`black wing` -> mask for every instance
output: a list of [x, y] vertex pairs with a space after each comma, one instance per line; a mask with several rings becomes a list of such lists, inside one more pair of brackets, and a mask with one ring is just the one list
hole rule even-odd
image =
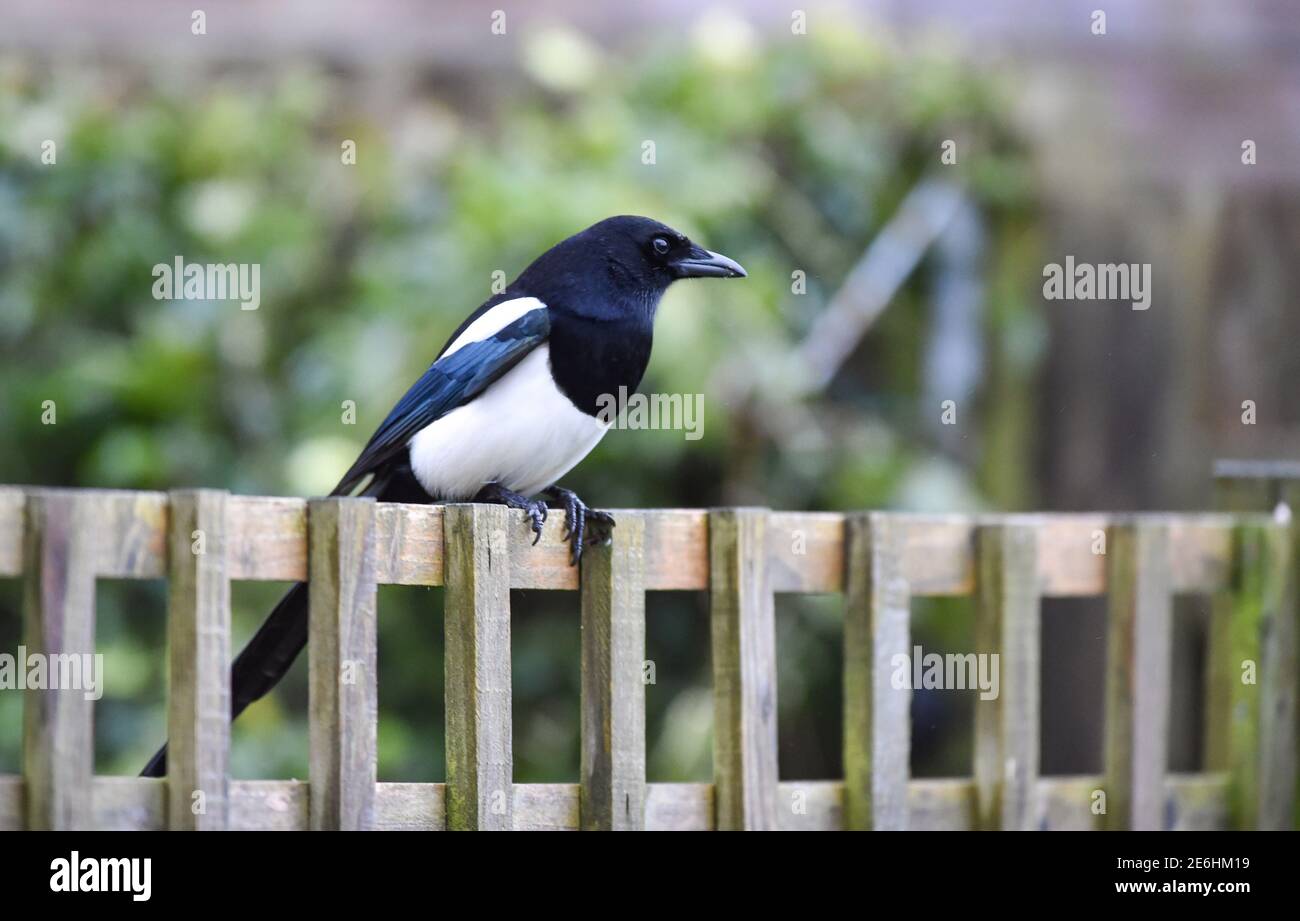
[[527, 313], [489, 337], [463, 346], [451, 354], [438, 358], [396, 405], [371, 438], [360, 456], [334, 490], [333, 495], [347, 495], [369, 474], [375, 472], [404, 449], [415, 434], [450, 411], [471, 401], [509, 370], [534, 348], [546, 340], [550, 330], [547, 308], [540, 307]]

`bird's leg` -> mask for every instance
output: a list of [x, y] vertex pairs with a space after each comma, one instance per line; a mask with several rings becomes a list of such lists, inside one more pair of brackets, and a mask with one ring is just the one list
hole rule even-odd
[[548, 509], [547, 503], [539, 499], [534, 500], [509, 490], [497, 483], [489, 483], [476, 494], [472, 501], [481, 503], [502, 504], [508, 507], [525, 511], [531, 520], [531, 527], [535, 535], [534, 545], [540, 540], [544, 523], [547, 517]]
[[571, 565], [577, 565], [581, 557], [584, 546], [608, 541], [612, 535], [612, 529], [615, 525], [613, 517], [609, 513], [589, 508], [573, 491], [553, 485], [542, 493], [552, 500], [563, 504], [566, 516], [565, 537], [571, 543]]

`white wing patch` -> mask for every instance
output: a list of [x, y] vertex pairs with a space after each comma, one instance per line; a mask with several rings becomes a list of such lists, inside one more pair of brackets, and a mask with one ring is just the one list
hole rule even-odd
[[501, 302], [495, 305], [476, 319], [450, 344], [441, 357], [447, 357], [466, 345], [486, 339], [531, 311], [538, 309], [545, 309], [546, 305], [535, 297], [524, 297]]

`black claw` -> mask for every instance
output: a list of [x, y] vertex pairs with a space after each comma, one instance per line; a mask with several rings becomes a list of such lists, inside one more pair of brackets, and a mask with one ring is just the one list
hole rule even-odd
[[575, 566], [579, 563], [584, 545], [583, 540], [586, 528], [587, 507], [579, 502], [577, 506], [576, 526], [571, 541], [571, 564]]
[[566, 518], [562, 538], [570, 543], [570, 565], [578, 566], [586, 546], [609, 541], [615, 523], [613, 517], [607, 513], [591, 509], [573, 491], [558, 487], [552, 487], [543, 493], [553, 501], [563, 503]]
[[483, 487], [475, 497], [474, 501], [504, 504], [510, 508], [523, 510], [529, 518], [535, 535], [533, 545], [537, 544], [542, 536], [544, 523], [547, 519], [548, 509], [547, 503], [542, 500], [531, 500], [524, 496], [509, 490], [495, 483], [490, 483]]
[[616, 525], [615, 519], [609, 513], [596, 510], [588, 510], [587, 518], [588, 530], [588, 545], [608, 543], [612, 540], [612, 530]]

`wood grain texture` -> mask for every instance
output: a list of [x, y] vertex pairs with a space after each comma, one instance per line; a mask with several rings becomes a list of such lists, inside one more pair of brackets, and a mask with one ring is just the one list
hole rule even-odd
[[[303, 500], [190, 492], [174, 494], [0, 488], [0, 574], [24, 578], [24, 642], [31, 651], [93, 651], [95, 578], [169, 578], [172, 670], [173, 776], [168, 780], [91, 777], [91, 706], [79, 692], [29, 692], [25, 700], [23, 777], [0, 777], [0, 828], [47, 827], [157, 830], [172, 826], [221, 827], [210, 794], [206, 822], [178, 805], [180, 770], [217, 779], [187, 786], [226, 785], [226, 826], [283, 831], [322, 826], [312, 810], [337, 801], [342, 827], [564, 829], [617, 826], [618, 786], [642, 794], [641, 827], [649, 829], [902, 827], [963, 829], [992, 824], [1049, 829], [1116, 827], [1291, 827], [1296, 789], [1296, 542], [1268, 512], [1161, 515], [1076, 514], [961, 516], [780, 512], [616, 509], [620, 536], [641, 531], [640, 589], [616, 547], [590, 555], [582, 572], [567, 564], [561, 516], [553, 515], [535, 549], [522, 513], [491, 507], [378, 504], [350, 552], [307, 532], [318, 517]], [[352, 789], [313, 763], [313, 782], [229, 781], [211, 758], [225, 743], [224, 706], [208, 707], [228, 673], [213, 668], [230, 579], [306, 580], [309, 575], [331, 601], [336, 662], [356, 639], [337, 614], [384, 583], [448, 586], [448, 785], [373, 783], [373, 713], [355, 724], [369, 727], [372, 751], [359, 762], [370, 781]], [[729, 609], [714, 643], [734, 665], [719, 725], [731, 728], [733, 770], [714, 784], [645, 784], [641, 752], [618, 741], [638, 738], [617, 715], [637, 696], [619, 682], [617, 661], [644, 658], [626, 645], [639, 598], [643, 645], [645, 590], [708, 590]], [[610, 748], [586, 751], [580, 784], [515, 785], [510, 778], [509, 588], [584, 591], [584, 742], [608, 724]], [[981, 647], [1002, 653], [1000, 698], [979, 723], [975, 778], [908, 780], [909, 691], [889, 687], [892, 654], [910, 653], [908, 611], [911, 595], [950, 595], [979, 592]], [[1031, 571], [1042, 596], [1111, 594], [1106, 777], [1039, 778], [1007, 768], [1036, 758], [1036, 708], [1026, 679], [1037, 640], [1029, 621]], [[773, 591], [845, 592], [845, 781], [776, 782], [774, 647], [769, 639]], [[1164, 763], [1168, 700], [1170, 595], [1190, 591], [1216, 593], [1206, 774], [1168, 775]], [[366, 711], [335, 685], [331, 727], [337, 777], [359, 773], [346, 766], [348, 713]], [[196, 529], [224, 540], [225, 575], [177, 553]], [[335, 587], [317, 575], [320, 547], [332, 561]], [[1286, 482], [1269, 488], [1300, 506], [1300, 488]], [[1257, 685], [1240, 683], [1244, 660], [1255, 663]], [[1108, 554], [1094, 553], [1095, 534], [1106, 528]], [[1097, 815], [1097, 793], [1108, 794], [1108, 815]], [[770, 676], [771, 696], [747, 676]], [[342, 818], [349, 810], [369, 817], [350, 826]], [[609, 621], [607, 638], [586, 625]]]
[[243, 831], [301, 831], [310, 829], [309, 808], [309, 784], [301, 781], [236, 780], [231, 782], [231, 828]]
[[26, 500], [24, 490], [18, 487], [0, 486], [0, 577], [12, 577], [21, 575], [23, 568], [23, 542], [25, 507]]
[[377, 506], [374, 531], [376, 543], [376, 573], [380, 584], [418, 585], [444, 585], [443, 545], [444, 506], [381, 503]]
[[310, 500], [308, 516], [310, 537], [309, 654], [310, 817], [313, 829], [368, 830], [373, 826], [377, 754], [377, 592], [374, 531], [376, 501], [368, 498], [328, 498]]
[[1035, 801], [1040, 749], [1040, 608], [1037, 529], [1031, 522], [980, 528], [977, 533], [978, 587], [976, 610], [976, 654], [987, 662], [997, 661], [998, 686], [996, 696], [988, 700], [981, 689], [975, 703], [975, 741], [974, 764], [980, 827], [987, 829], [1032, 830], [1036, 819]]
[[[234, 580], [304, 581], [307, 567], [306, 501], [293, 498], [232, 496], [228, 500], [230, 577]], [[905, 530], [904, 569], [915, 595], [963, 595], [975, 591], [974, 529], [981, 524], [1012, 523], [1027, 516], [974, 516], [895, 514], [896, 524]], [[775, 592], [835, 592], [843, 590], [843, 519], [840, 513], [772, 512], [769, 523], [768, 578]], [[443, 506], [382, 503], [377, 514], [377, 580], [382, 584], [441, 585], [445, 577], [442, 550]], [[616, 517], [640, 516], [646, 525], [646, 586], [648, 590], [708, 590], [708, 513], [687, 509], [633, 510], [612, 510]], [[1040, 576], [1044, 597], [1097, 595], [1106, 592], [1105, 559], [1089, 551], [1094, 532], [1132, 517], [1091, 514], [1048, 514], [1034, 517], [1039, 520]], [[108, 530], [122, 539], [103, 542], [102, 576], [145, 579], [162, 575], [165, 567], [165, 495], [95, 490], [106, 502]], [[1168, 523], [1174, 591], [1209, 591], [1227, 581], [1232, 517], [1208, 515], [1162, 516]], [[568, 565], [561, 516], [552, 516], [536, 548], [522, 512], [511, 510], [507, 532], [512, 552], [511, 588], [578, 590], [578, 572]], [[22, 490], [0, 486], [0, 574], [17, 563], [14, 549], [6, 550], [6, 536], [20, 533], [13, 510]]]
[[586, 830], [640, 830], [644, 827], [645, 769], [645, 646], [644, 519], [626, 515], [614, 530], [610, 545], [587, 547], [581, 562], [581, 743], [580, 776], [582, 827]]
[[307, 530], [307, 501], [299, 498], [232, 496], [227, 499], [227, 544], [229, 577], [236, 581], [305, 581], [307, 577], [308, 557]]
[[767, 526], [767, 552], [770, 581], [773, 591], [799, 593], [837, 593], [842, 591], [844, 570], [843, 545], [844, 515], [835, 513], [770, 512]]
[[1108, 540], [1109, 585], [1106, 710], [1107, 827], [1113, 829], [1158, 830], [1163, 826], [1165, 777], [1168, 763], [1168, 728], [1170, 693], [1172, 607], [1168, 530], [1164, 522], [1141, 519], [1133, 523], [1111, 527]]
[[[228, 571], [232, 580], [304, 581], [307, 569], [306, 502], [296, 498], [232, 496], [228, 500]], [[897, 526], [904, 530], [904, 570], [915, 596], [971, 594], [975, 583], [974, 529], [981, 524], [1011, 524], [1028, 516], [893, 515]], [[843, 513], [771, 512], [768, 531], [768, 579], [775, 592], [837, 592], [843, 590]], [[106, 531], [117, 536], [97, 547], [99, 574], [116, 578], [152, 578], [165, 574], [165, 494], [83, 490], [103, 499]], [[376, 515], [376, 579], [382, 584], [441, 585], [445, 577], [442, 550], [443, 506], [381, 503]], [[618, 510], [615, 518], [637, 516], [646, 522], [646, 590], [708, 590], [708, 513], [692, 509]], [[1040, 578], [1044, 597], [1100, 595], [1106, 591], [1105, 559], [1089, 551], [1094, 532], [1132, 517], [1095, 514], [1039, 514]], [[1153, 516], [1168, 521], [1171, 554], [1171, 582], [1175, 591], [1209, 591], [1227, 582], [1233, 516], [1207, 514]], [[512, 551], [511, 588], [578, 590], [578, 572], [568, 564], [561, 515], [552, 516], [536, 548], [522, 512], [511, 510], [506, 531]], [[0, 486], [0, 574], [17, 571], [21, 552], [11, 547], [20, 532], [21, 488]]]
[[780, 828], [777, 801], [777, 682], [775, 649], [774, 600], [767, 572], [767, 511], [759, 509], [727, 509], [710, 512], [710, 608], [714, 702], [714, 777], [718, 828], [726, 830], [766, 830]]
[[226, 559], [225, 493], [213, 490], [176, 491], [170, 494], [168, 590], [168, 651], [169, 665], [167, 787], [168, 827], [172, 830], [222, 830], [228, 826], [228, 796], [231, 695], [230, 682], [230, 587]]
[[890, 516], [878, 512], [851, 515], [846, 524], [844, 646], [844, 726], [845, 816], [849, 829], [904, 829], [908, 827], [907, 784], [910, 772], [910, 687], [894, 688], [891, 682], [894, 655], [910, 656], [910, 589], [904, 570], [905, 529]]
[[84, 687], [84, 669], [93, 659], [94, 647], [96, 551], [95, 537], [105, 506], [97, 494], [35, 490], [28, 496], [23, 613], [23, 644], [26, 655], [43, 657], [49, 677], [45, 688], [24, 691], [23, 762], [27, 827], [33, 830], [92, 829], [93, 713], [93, 703]]
[[844, 825], [844, 784], [838, 780], [809, 781], [785, 781], [778, 785], [778, 800], [781, 829], [789, 831], [809, 831], [825, 829], [842, 829]]
[[653, 783], [647, 785], [646, 802], [646, 829], [669, 831], [706, 831], [714, 829], [716, 811], [714, 797], [714, 785], [699, 783]]
[[1296, 592], [1295, 530], [1279, 524], [1262, 527], [1264, 566], [1260, 588], [1261, 616], [1259, 642], [1261, 647], [1260, 670], [1260, 719], [1258, 745], [1259, 771], [1259, 791], [1256, 827], [1267, 830], [1291, 830], [1295, 823], [1297, 767], [1297, 686], [1300, 681], [1300, 671], [1297, 667], [1297, 633], [1300, 626], [1300, 595]]
[[9, 775], [0, 775], [0, 831], [15, 831], [23, 829], [25, 824], [24, 805], [24, 783], [21, 776]]
[[[307, 831], [309, 784], [298, 781], [231, 781], [231, 828], [246, 831]], [[162, 831], [166, 826], [164, 781], [148, 778], [99, 777], [94, 780], [94, 829]], [[977, 828], [975, 783], [969, 778], [910, 780], [906, 793], [909, 827], [918, 830], [972, 830]], [[1228, 828], [1228, 778], [1226, 774], [1170, 774], [1163, 785], [1169, 829], [1220, 830]], [[1041, 830], [1101, 830], [1103, 818], [1092, 811], [1094, 793], [1104, 785], [1102, 776], [1039, 778], [1035, 827]], [[646, 830], [710, 831], [715, 829], [714, 786], [702, 783], [651, 783], [646, 786]], [[436, 831], [445, 829], [445, 785], [438, 784], [380, 783], [376, 789], [377, 830]], [[511, 790], [515, 830], [579, 830], [580, 792], [577, 784], [515, 784]], [[782, 821], [783, 829], [826, 831], [843, 829], [844, 785], [838, 781], [791, 781], [778, 784], [777, 800], [792, 807]], [[21, 829], [22, 778], [0, 776], [0, 832]]]
[[445, 553], [447, 581], [445, 596], [445, 673], [447, 780], [447, 827], [451, 830], [510, 830], [513, 826], [511, 704], [510, 603], [511, 556], [508, 529], [513, 522], [504, 507], [491, 505], [448, 505], [445, 515]]
[[87, 519], [93, 522], [92, 533], [86, 536], [84, 543], [91, 567], [98, 577], [117, 579], [144, 579], [161, 578], [166, 575], [168, 498], [165, 493], [115, 490], [76, 490], [50, 489], [39, 491], [47, 497], [62, 496], [94, 508]]
[[1230, 700], [1227, 725], [1227, 767], [1230, 773], [1229, 806], [1234, 828], [1290, 829], [1293, 821], [1296, 755], [1296, 708], [1295, 613], [1290, 587], [1292, 552], [1290, 530], [1280, 524], [1251, 525], [1241, 527], [1237, 542], [1237, 569], [1228, 639], [1229, 658], [1223, 675], [1227, 683], [1223, 690]]
[[420, 831], [446, 831], [446, 789], [444, 784], [416, 783], [380, 783], [376, 785], [375, 826], [377, 830]]
[[[645, 518], [645, 580], [647, 590], [707, 590], [709, 586], [709, 559], [708, 512], [701, 510], [652, 510], [637, 512]], [[615, 521], [619, 521], [624, 515], [624, 510], [614, 510]]]

